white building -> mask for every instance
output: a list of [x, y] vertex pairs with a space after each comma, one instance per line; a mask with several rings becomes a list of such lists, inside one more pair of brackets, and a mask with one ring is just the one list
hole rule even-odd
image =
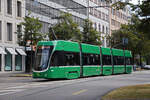
[[23, 21], [23, 17], [25, 16], [25, 0], [0, 0], [0, 73], [13, 72], [21, 72], [25, 71], [25, 55], [26, 55], [24, 51], [23, 50], [24, 48], [19, 46], [17, 43], [17, 36], [15, 32], [18, 30], [16, 29], [21, 29], [20, 25], [18, 25], [19, 23]]
[[107, 42], [106, 37], [109, 33], [110, 35], [110, 16], [109, 7], [106, 7], [110, 5], [106, 3], [105, 0], [89, 0], [89, 7], [91, 7], [89, 10], [89, 19], [94, 23], [93, 26], [97, 31], [101, 33], [101, 39], [103, 44], [102, 45], [102, 46], [107, 47]]
[[[38, 17], [41, 22], [43, 25], [42, 30], [41, 28], [42, 33], [47, 33], [48, 31], [48, 27], [51, 23], [52, 25], [57, 23], [58, 19], [55, 19], [55, 17], [58, 17], [61, 13], [62, 12], [67, 12], [72, 14], [73, 16], [73, 20], [79, 24], [81, 27], [83, 24], [83, 20], [86, 19], [87, 19], [87, 8], [86, 8], [87, 4], [87, 0], [26, 0], [26, 15], [28, 15], [28, 12], [31, 11], [31, 16]], [[62, 9], [60, 8], [82, 8], [80, 9]], [[84, 7], [85, 9], [83, 9]]]
[[[117, 10], [116, 10], [112, 8], [111, 7], [110, 16], [110, 24], [111, 28], [110, 26], [111, 32], [110, 30], [111, 34], [114, 30], [116, 30], [120, 29], [122, 23], [123, 24], [128, 24], [130, 22], [131, 16], [130, 9], [128, 6], [123, 9]], [[117, 2], [119, 0], [113, 0], [113, 3]]]
[[[104, 37], [102, 38], [101, 38], [103, 42], [103, 46], [106, 47], [106, 34], [109, 34], [110, 27], [109, 22], [109, 8], [99, 7], [101, 8], [94, 8], [88, 9], [87, 7], [101, 6], [105, 6], [106, 4], [107, 3], [103, 1], [105, 0], [26, 0], [26, 14], [28, 14], [28, 11], [32, 11], [31, 16], [38, 17], [39, 19], [43, 25], [43, 27], [41, 31], [44, 33], [46, 33], [48, 32], [48, 28], [49, 24], [56, 24], [58, 19], [51, 19], [59, 16], [61, 12], [60, 11], [71, 13], [73, 16], [73, 20], [79, 24], [82, 28], [83, 22], [83, 20], [89, 18], [93, 23], [93, 27], [97, 29], [101, 33], [101, 37]], [[79, 8], [77, 9], [59, 9], [61, 8]], [[80, 8], [82, 9], [79, 9]]]

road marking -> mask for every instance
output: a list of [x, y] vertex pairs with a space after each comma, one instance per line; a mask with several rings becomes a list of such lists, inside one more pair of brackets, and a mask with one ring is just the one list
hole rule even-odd
[[46, 85], [51, 85], [55, 83], [36, 83], [32, 84], [28, 84], [19, 86], [9, 87], [5, 89], [17, 89], [28, 88], [41, 87], [46, 87]]
[[87, 89], [82, 89], [84, 90], [81, 90], [77, 92], [72, 93], [72, 95], [78, 95], [82, 93], [87, 91]]
[[1, 95], [6, 95], [15, 93], [17, 92], [7, 92], [9, 93], [4, 93], [0, 94]]
[[0, 91], [0, 95], [4, 95], [11, 94], [23, 91], [26, 89], [17, 89], [15, 90], [2, 90]]

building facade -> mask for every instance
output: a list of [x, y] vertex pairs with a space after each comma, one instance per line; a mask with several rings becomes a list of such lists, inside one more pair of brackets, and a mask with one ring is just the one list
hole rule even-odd
[[[38, 17], [40, 21], [43, 25], [43, 26], [41, 30], [42, 33], [48, 33], [48, 29], [49, 25], [55, 25], [57, 23], [58, 19], [55, 17], [59, 17], [59, 14], [60, 16], [62, 12], [67, 12], [71, 14], [72, 14], [73, 18], [73, 20], [79, 24], [81, 27], [83, 24], [83, 20], [86, 19], [87, 19], [87, 11], [86, 7], [87, 5], [87, 1], [85, 0], [26, 0], [26, 14], [27, 16], [29, 12], [31, 12], [31, 16]], [[78, 7], [83, 9], [65, 9], [66, 8], [78, 8]], [[60, 9], [63, 8], [64, 8], [64, 9]]]
[[[122, 23], [123, 24], [128, 24], [130, 19], [131, 19], [131, 16], [130, 11], [128, 7], [124, 7], [126, 8], [120, 10], [116, 10], [112, 8], [110, 10], [110, 24], [111, 22], [110, 27], [111, 25], [110, 30], [111, 28], [111, 33], [115, 30], [116, 30], [120, 29]], [[117, 1], [118, 0], [113, 0], [113, 3]]]
[[89, 9], [89, 18], [93, 23], [93, 27], [99, 32], [101, 36], [100, 35], [102, 42], [102, 46], [107, 47], [107, 43], [106, 36], [110, 34], [110, 24], [109, 19], [110, 21], [109, 16], [110, 18], [109, 6], [108, 8], [109, 4], [106, 2], [104, 1], [106, 0], [89, 0], [89, 7], [92, 7], [90, 8]]
[[[84, 24], [84, 19], [88, 19], [89, 18], [93, 23], [93, 27], [102, 34], [100, 36], [103, 42], [103, 46], [105, 47], [107, 46], [106, 42], [106, 38], [105, 36], [110, 33], [109, 14], [109, 8], [105, 7], [95, 8], [89, 8], [87, 7], [101, 6], [105, 6], [107, 5], [105, 1], [103, 0], [26, 0], [26, 14], [27, 16], [29, 11], [31, 12], [31, 16], [38, 17], [41, 22], [43, 25], [42, 29], [41, 30], [42, 33], [47, 33], [48, 31], [48, 27], [49, 25], [53, 25], [57, 23], [58, 19], [53, 19], [61, 14], [61, 12], [67, 12], [73, 15], [73, 19], [76, 23], [77, 22], [81, 29], [82, 31], [83, 22]], [[66, 8], [78, 8], [76, 9], [65, 9]], [[64, 9], [60, 9], [63, 8], [65, 8]]]
[[24, 72], [25, 70], [25, 55], [24, 48], [19, 46], [17, 43], [17, 36], [16, 32], [19, 28], [21, 31], [21, 26], [19, 25], [23, 20], [24, 15], [25, 17], [25, 0], [0, 0], [0, 73], [13, 72]]

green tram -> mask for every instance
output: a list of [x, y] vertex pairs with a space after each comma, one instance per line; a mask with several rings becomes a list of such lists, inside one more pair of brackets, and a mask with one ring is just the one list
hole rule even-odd
[[59, 40], [57, 41], [44, 41], [38, 42], [35, 59], [35, 62], [33, 70], [33, 78], [47, 78], [45, 79], [54, 78], [60, 78], [73, 79], [81, 77], [93, 76], [100, 75], [109, 75], [126, 73], [129, 74], [132, 72], [132, 67], [131, 60], [132, 56], [130, 51], [126, 50], [115, 49], [99, 47], [100, 46], [91, 45], [87, 44], [68, 41]]

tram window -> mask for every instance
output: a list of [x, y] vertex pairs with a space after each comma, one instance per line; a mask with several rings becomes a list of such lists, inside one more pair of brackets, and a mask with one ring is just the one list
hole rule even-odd
[[113, 64], [116, 65], [117, 65], [117, 56], [114, 56], [113, 59]]
[[100, 65], [100, 55], [96, 54], [88, 54], [84, 53], [83, 56], [83, 65]]
[[124, 57], [122, 56], [114, 56], [113, 59], [113, 64], [116, 65], [124, 65]]
[[83, 65], [89, 65], [89, 59], [87, 55], [88, 54], [83, 54]]
[[112, 64], [111, 61], [111, 56], [109, 55], [103, 55], [102, 58], [103, 65], [111, 65]]
[[80, 53], [70, 52], [65, 52], [64, 56], [65, 58], [65, 66], [67, 66], [72, 65], [70, 66], [80, 65]]
[[132, 61], [130, 57], [126, 57], [126, 65], [132, 65]]
[[95, 55], [94, 59], [95, 58], [94, 62], [95, 60], [94, 65], [100, 65], [100, 55]]
[[51, 59], [50, 66], [64, 66], [64, 61], [63, 56], [64, 58], [63, 54], [65, 54], [61, 51], [58, 51], [54, 52], [54, 53]]

